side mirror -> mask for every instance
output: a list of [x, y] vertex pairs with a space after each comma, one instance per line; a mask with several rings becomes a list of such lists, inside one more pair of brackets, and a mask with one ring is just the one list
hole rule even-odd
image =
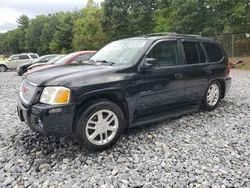
[[153, 58], [146, 58], [142, 66], [142, 70], [145, 71], [150, 71], [153, 67], [157, 66], [158, 62], [157, 64], [157, 59]]

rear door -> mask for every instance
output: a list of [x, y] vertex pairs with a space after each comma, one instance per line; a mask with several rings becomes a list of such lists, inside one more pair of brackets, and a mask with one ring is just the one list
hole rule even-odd
[[207, 61], [206, 56], [204, 52], [204, 50], [201, 44], [198, 40], [183, 39], [182, 42], [182, 50], [185, 61], [185, 68], [184, 75], [186, 79], [186, 83], [185, 96], [186, 100], [192, 105], [198, 105], [200, 104], [208, 84], [208, 76], [210, 73], [207, 69]]

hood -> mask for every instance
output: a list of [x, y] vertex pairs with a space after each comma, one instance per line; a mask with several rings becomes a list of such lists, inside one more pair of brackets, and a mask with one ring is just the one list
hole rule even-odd
[[19, 67], [28, 67], [33, 64], [30, 62], [28, 63], [24, 63], [19, 65]]
[[44, 63], [33, 63], [33, 64], [29, 66], [29, 69], [36, 67], [47, 65], [49, 64], [46, 62]]
[[26, 76], [25, 78], [29, 81], [37, 85], [38, 86], [46, 86], [61, 85], [70, 87], [74, 87], [74, 85], [79, 84], [83, 84], [83, 80], [92, 79], [98, 77], [100, 80], [100, 74], [109, 71], [107, 70], [112, 70], [116, 68], [110, 66], [104, 65], [99, 65], [99, 66], [87, 64], [70, 64], [68, 65], [64, 65], [52, 67], [48, 69], [44, 69], [39, 71], [33, 72], [33, 73]]
[[27, 75], [35, 72], [50, 68], [58, 65], [53, 64], [51, 64], [47, 65], [49, 64], [42, 65], [34, 64], [37, 66], [31, 67], [30, 66], [27, 72]]

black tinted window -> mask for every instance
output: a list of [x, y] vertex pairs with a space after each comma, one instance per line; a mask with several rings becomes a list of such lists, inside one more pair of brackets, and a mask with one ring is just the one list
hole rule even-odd
[[223, 57], [223, 52], [222, 54], [221, 50], [218, 45], [217, 45], [213, 43], [204, 42], [203, 44], [206, 50], [211, 62], [215, 62], [220, 61]]
[[179, 57], [177, 42], [175, 41], [165, 41], [157, 44], [156, 45], [150, 52], [148, 56], [150, 58], [154, 58], [157, 60], [158, 64], [159, 67], [174, 66], [178, 65], [180, 64]]
[[200, 62], [199, 58], [199, 54], [197, 49], [196, 42], [183, 42], [183, 45], [185, 53], [186, 60], [186, 64], [196, 64]]
[[29, 59], [29, 56], [25, 55], [20, 55], [19, 58], [20, 60]]
[[205, 63], [206, 62], [206, 58], [203, 50], [200, 44], [201, 43], [197, 43], [198, 51], [199, 51], [200, 63]]

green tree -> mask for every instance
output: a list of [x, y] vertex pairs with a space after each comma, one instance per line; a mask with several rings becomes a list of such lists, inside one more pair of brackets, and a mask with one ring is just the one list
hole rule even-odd
[[43, 54], [43, 48], [41, 45], [42, 41], [41, 40], [41, 36], [44, 24], [45, 24], [48, 22], [48, 18], [45, 16], [37, 16], [35, 19], [31, 20], [30, 24], [26, 31], [25, 41], [26, 47], [25, 47], [27, 51], [32, 52], [36, 52], [40, 54]]
[[28, 16], [24, 15], [21, 16], [17, 19], [18, 27], [24, 30], [25, 29], [27, 29], [29, 25], [30, 20], [29, 20]]
[[72, 43], [74, 50], [86, 50], [99, 49], [107, 42], [106, 37], [102, 30], [101, 19], [102, 12], [101, 11], [100, 7], [91, 0], [89, 0], [87, 6], [82, 10], [82, 14], [81, 18], [77, 19], [74, 24], [73, 35], [73, 39]]
[[72, 35], [73, 26], [73, 22], [75, 18], [75, 15], [69, 12], [65, 13], [58, 13], [58, 24], [54, 27], [56, 27], [56, 30], [53, 36], [53, 38], [49, 45], [49, 49], [54, 53], [64, 53], [68, 52], [72, 50], [72, 46], [71, 46], [73, 34]]
[[129, 37], [142, 34], [149, 33], [153, 30], [154, 26], [153, 16], [154, 14], [154, 10], [156, 7], [158, 1], [154, 0], [146, 0], [148, 1], [140, 0], [135, 1], [133, 0], [106, 0], [103, 4], [103, 20], [102, 22], [104, 31], [113, 39]]

